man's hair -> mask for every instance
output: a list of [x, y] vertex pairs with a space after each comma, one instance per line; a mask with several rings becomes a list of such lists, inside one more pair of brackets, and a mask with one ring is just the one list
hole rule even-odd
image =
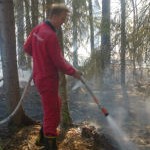
[[55, 3], [51, 5], [48, 10], [48, 16], [51, 17], [54, 15], [59, 15], [63, 12], [68, 12], [69, 14], [69, 9], [67, 7], [64, 3]]

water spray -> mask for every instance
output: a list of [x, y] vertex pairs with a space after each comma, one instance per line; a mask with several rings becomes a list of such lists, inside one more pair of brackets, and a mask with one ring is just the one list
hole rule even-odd
[[81, 79], [80, 79], [82, 83], [83, 83], [88, 91], [92, 97], [94, 101], [97, 105], [98, 107], [104, 115], [106, 118], [109, 114], [106, 108], [102, 106], [99, 102], [99, 101], [95, 95], [94, 95], [92, 91], [86, 83], [84, 79], [81, 77]]
[[114, 132], [112, 132], [114, 136], [113, 136], [115, 140], [116, 140], [118, 144], [120, 149], [123, 150], [138, 150], [137, 146], [129, 140], [129, 139], [125, 132], [119, 127], [115, 121], [109, 114], [106, 108], [102, 106], [99, 102], [97, 98], [93, 93], [92, 91], [86, 83], [84, 79], [82, 78], [80, 79], [82, 83], [83, 83], [90, 94], [97, 105], [98, 107], [104, 115], [105, 116], [107, 121], [110, 126], [110, 129]]

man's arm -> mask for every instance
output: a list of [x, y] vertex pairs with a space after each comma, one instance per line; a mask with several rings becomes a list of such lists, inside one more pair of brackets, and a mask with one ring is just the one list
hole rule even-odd
[[80, 71], [76, 70], [71, 64], [67, 62], [62, 54], [62, 53], [58, 40], [56, 36], [53, 36], [53, 39], [51, 36], [50, 40], [47, 41], [47, 47], [49, 54], [50, 59], [52, 60], [54, 64], [58, 69], [64, 73], [69, 75], [74, 76], [74, 77], [79, 79], [81, 75]]

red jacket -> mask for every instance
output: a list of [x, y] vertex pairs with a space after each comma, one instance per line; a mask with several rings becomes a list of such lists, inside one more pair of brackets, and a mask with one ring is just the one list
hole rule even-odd
[[54, 80], [58, 80], [58, 71], [62, 71], [64, 73], [69, 75], [73, 75], [75, 72], [75, 68], [72, 67], [64, 58], [62, 54], [58, 39], [56, 34], [54, 30], [48, 25], [44, 22], [34, 28], [27, 39], [24, 45], [24, 49], [26, 53], [27, 53], [33, 57], [33, 78], [36, 79], [50, 78]]

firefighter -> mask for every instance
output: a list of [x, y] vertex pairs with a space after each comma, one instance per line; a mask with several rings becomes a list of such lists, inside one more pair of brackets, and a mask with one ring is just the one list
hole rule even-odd
[[65, 21], [67, 18], [69, 11], [69, 10], [65, 5], [65, 4], [60, 3], [58, 4], [52, 4], [49, 10], [48, 15], [48, 19], [35, 27], [33, 29], [24, 44], [24, 51], [31, 56], [32, 56], [33, 62], [33, 78], [35, 85], [37, 88], [39, 93], [40, 93], [43, 110], [43, 128], [41, 128], [41, 134], [44, 139], [46, 147], [47, 150], [57, 150], [56, 137], [57, 139], [57, 128], [60, 122], [61, 99], [60, 98], [58, 94], [59, 72], [60, 71], [75, 78], [80, 79], [81, 77], [81, 72], [73, 67], [71, 64], [66, 61], [62, 54], [62, 52], [58, 39], [57, 35], [57, 31]]

